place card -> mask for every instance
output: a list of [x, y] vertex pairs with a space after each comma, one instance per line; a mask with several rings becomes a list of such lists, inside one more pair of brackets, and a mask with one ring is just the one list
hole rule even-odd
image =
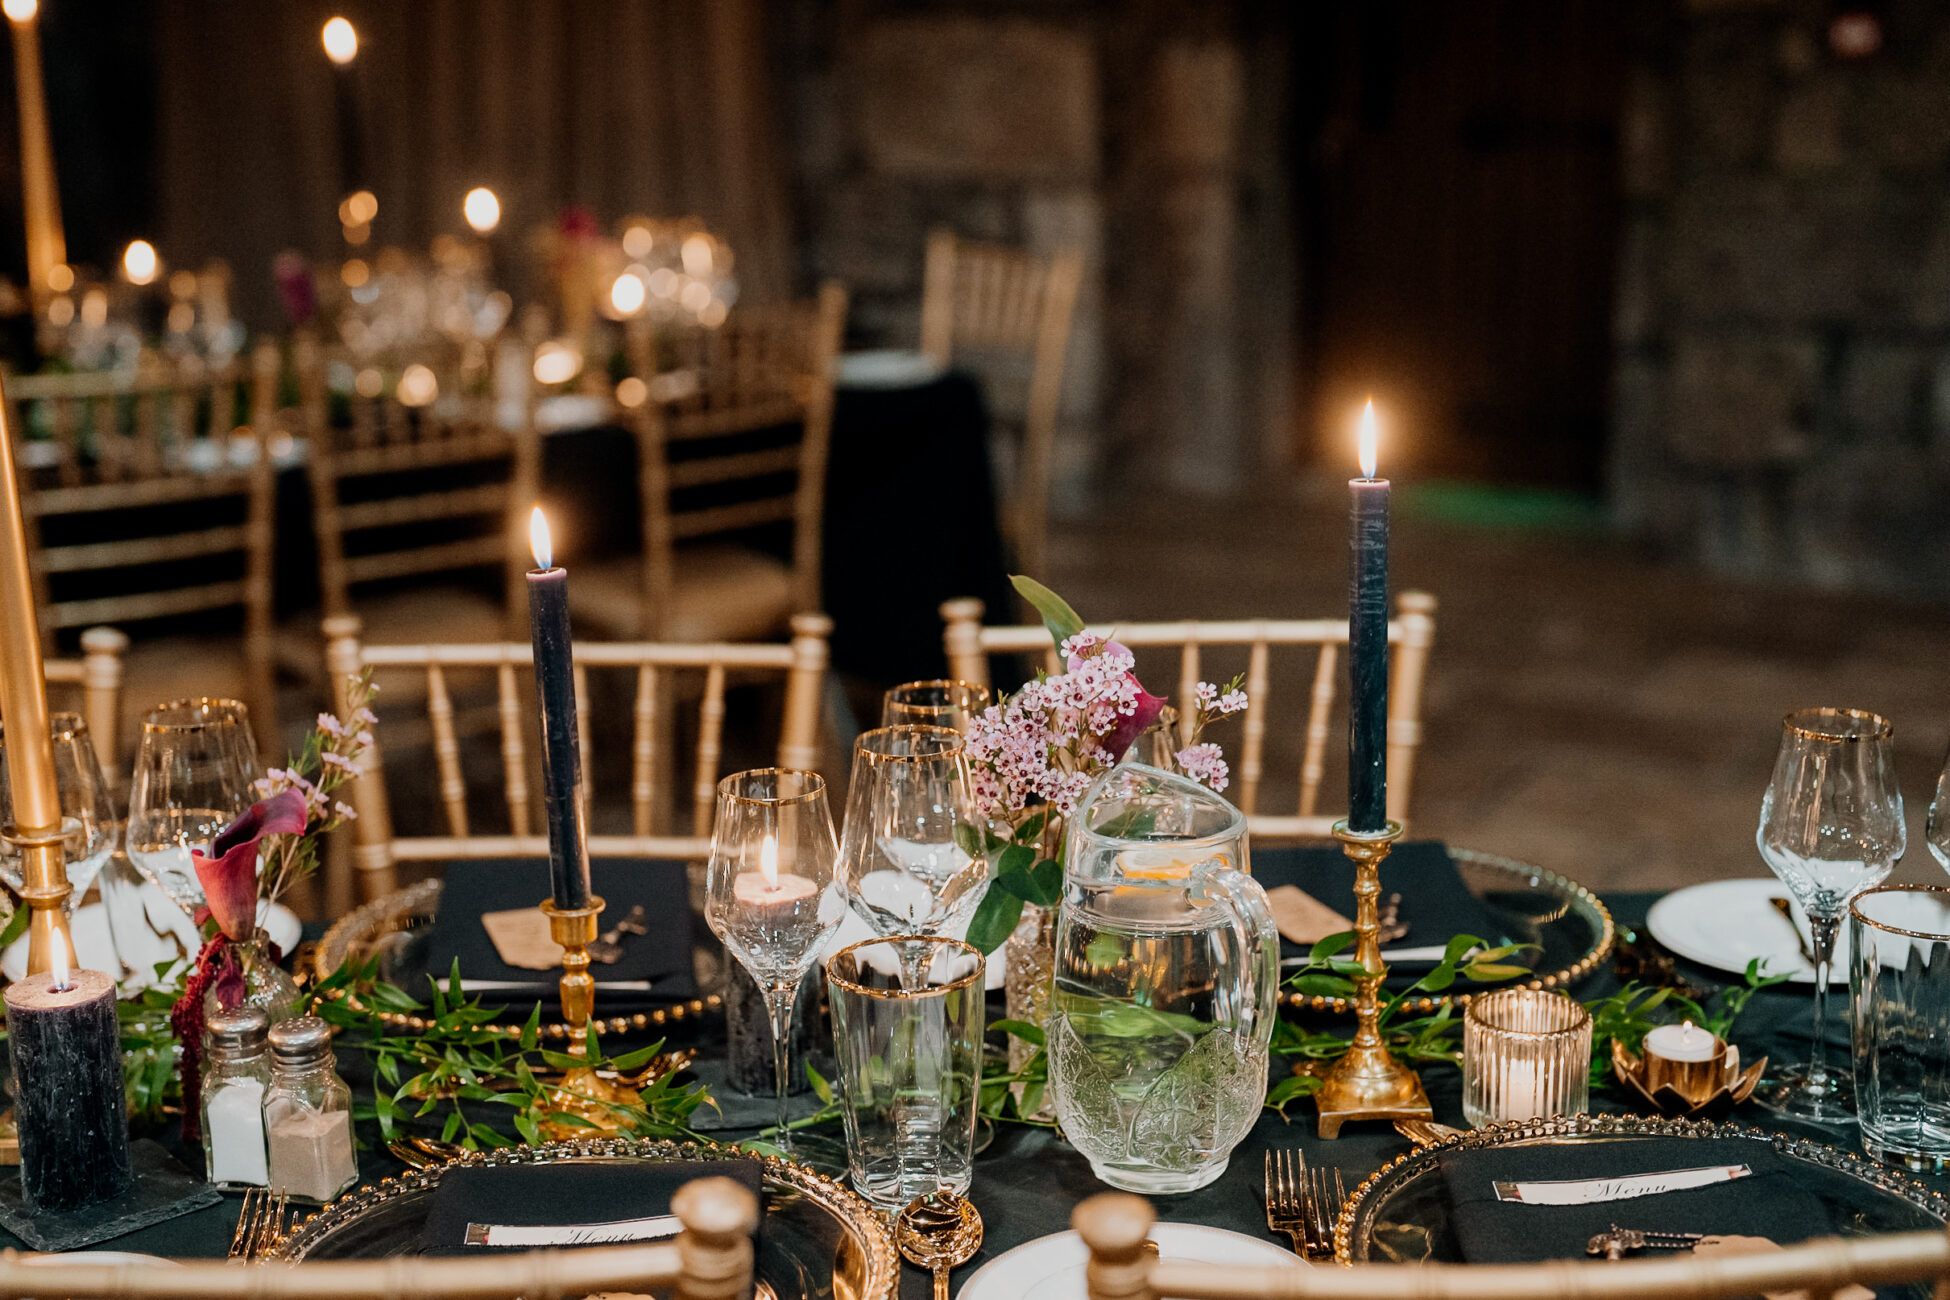
[[1713, 1166], [1608, 1178], [1547, 1181], [1495, 1181], [1495, 1198], [1500, 1201], [1553, 1206], [1584, 1205], [1656, 1195], [1717, 1184], [1751, 1176], [1752, 1170], [1747, 1164]]
[[562, 963], [562, 948], [551, 939], [548, 919], [538, 908], [531, 908], [485, 913], [480, 920], [505, 965], [521, 969], [542, 971], [558, 969]]
[[502, 1247], [529, 1248], [555, 1246], [579, 1246], [651, 1240], [674, 1236], [683, 1229], [676, 1215], [668, 1214], [592, 1224], [526, 1225], [467, 1223], [463, 1243], [472, 1247]]
[[1267, 898], [1280, 934], [1291, 943], [1310, 944], [1331, 935], [1353, 929], [1353, 922], [1294, 885], [1282, 885], [1267, 891]]

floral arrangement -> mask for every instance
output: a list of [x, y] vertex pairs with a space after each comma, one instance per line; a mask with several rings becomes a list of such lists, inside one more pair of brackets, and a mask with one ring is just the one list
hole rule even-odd
[[275, 970], [281, 955], [258, 932], [259, 902], [276, 902], [291, 886], [316, 871], [318, 838], [357, 817], [354, 810], [335, 796], [342, 784], [363, 774], [360, 761], [376, 718], [368, 706], [374, 690], [369, 671], [349, 681], [347, 719], [321, 712], [301, 751], [285, 768], [271, 768], [255, 785], [262, 798], [215, 838], [208, 853], [192, 850], [192, 863], [207, 900], [194, 914], [205, 939], [170, 1015], [171, 1028], [180, 1044], [186, 1139], [196, 1138], [200, 1108], [200, 1060], [206, 1001], [224, 1009], [240, 1006], [252, 998], [254, 972]]
[[[1164, 713], [1168, 700], [1146, 691], [1134, 672], [1135, 655], [1118, 641], [1089, 632], [1080, 616], [1058, 594], [1030, 578], [1014, 576], [1015, 589], [1039, 612], [1065, 663], [1063, 673], [1039, 675], [973, 721], [966, 745], [977, 814], [988, 828], [969, 827], [964, 851], [991, 861], [992, 880], [970, 926], [969, 941], [987, 954], [999, 946], [1017, 926], [1024, 903], [1046, 906], [1056, 903], [1062, 879], [1062, 823], [1097, 776], [1115, 766]], [[1202, 681], [1195, 687], [1188, 740], [1175, 751], [1165, 750], [1160, 757], [1173, 770], [1222, 793], [1230, 779], [1221, 747], [1201, 739], [1208, 722], [1245, 710], [1249, 702], [1237, 676], [1223, 687]]]

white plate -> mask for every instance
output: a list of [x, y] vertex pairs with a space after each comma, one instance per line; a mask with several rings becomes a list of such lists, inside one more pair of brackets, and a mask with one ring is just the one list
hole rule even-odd
[[943, 374], [943, 368], [927, 355], [912, 350], [883, 349], [845, 353], [837, 361], [837, 381], [840, 386], [861, 389], [894, 389], [921, 386], [932, 382]]
[[[1087, 1300], [1085, 1277], [1088, 1251], [1074, 1230], [1036, 1239], [990, 1260], [965, 1282], [958, 1293], [959, 1300]], [[1199, 1225], [1161, 1222], [1154, 1225], [1149, 1239], [1158, 1246], [1161, 1259], [1179, 1262], [1311, 1267], [1288, 1249], [1261, 1238]]]
[[[1655, 940], [1677, 955], [1719, 970], [1740, 974], [1754, 957], [1766, 958], [1768, 973], [1789, 975], [1791, 983], [1813, 984], [1815, 970], [1801, 955], [1796, 935], [1768, 900], [1773, 897], [1789, 898], [1801, 933], [1808, 934], [1806, 915], [1780, 880], [1749, 878], [1706, 882], [1676, 890], [1657, 901], [1648, 912], [1647, 927]], [[1841, 925], [1830, 974], [1830, 984], [1847, 984], [1850, 948], [1847, 922]], [[1925, 897], [1918, 899], [1918, 919], [1923, 928], [1936, 922], [1935, 906]]]
[[[70, 922], [80, 967], [118, 973], [124, 986], [141, 987], [154, 981], [154, 965], [182, 955], [181, 941], [166, 928], [158, 930], [150, 918], [159, 914], [172, 919], [182, 913], [160, 888], [143, 881], [143, 890], [153, 892], [154, 898], [138, 895], [142, 904], [152, 904], [159, 898], [163, 907], [156, 912], [140, 907], [146, 930], [156, 940], [156, 951], [145, 950], [140, 956], [154, 959], [139, 965], [125, 962], [115, 938], [108, 906], [98, 903], [86, 905], [76, 910]], [[284, 905], [259, 903], [259, 923], [282, 952], [288, 955], [302, 938], [302, 922]], [[26, 969], [29, 938], [24, 934], [0, 953], [0, 973], [9, 981], [21, 979]], [[194, 948], [186, 955], [195, 956]]]

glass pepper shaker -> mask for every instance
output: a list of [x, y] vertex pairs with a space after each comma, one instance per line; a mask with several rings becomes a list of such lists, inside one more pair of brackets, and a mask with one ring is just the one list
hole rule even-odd
[[209, 1015], [205, 1027], [201, 1120], [208, 1181], [220, 1187], [236, 1189], [269, 1184], [263, 1105], [271, 1073], [268, 1049], [268, 1018], [264, 1009], [247, 1006]]
[[330, 1028], [322, 1019], [309, 1015], [281, 1021], [268, 1032], [272, 1061], [272, 1081], [264, 1097], [263, 1118], [268, 1141], [270, 1189], [303, 1201], [327, 1203], [356, 1182], [358, 1173], [351, 1121], [350, 1088], [336, 1075]]

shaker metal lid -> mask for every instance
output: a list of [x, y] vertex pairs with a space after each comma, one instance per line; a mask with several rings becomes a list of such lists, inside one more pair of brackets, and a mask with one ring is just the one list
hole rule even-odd
[[274, 1058], [280, 1063], [305, 1064], [330, 1056], [332, 1043], [331, 1028], [314, 1014], [283, 1020], [270, 1028], [268, 1037]]
[[205, 1024], [212, 1050], [225, 1054], [255, 1055], [265, 1047], [269, 1026], [267, 1011], [257, 1007], [246, 1006], [207, 1015]]

